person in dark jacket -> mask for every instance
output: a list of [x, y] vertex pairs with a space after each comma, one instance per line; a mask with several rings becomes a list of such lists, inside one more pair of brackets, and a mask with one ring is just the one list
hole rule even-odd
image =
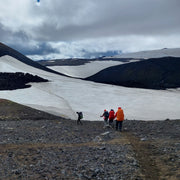
[[115, 127], [114, 126], [113, 122], [115, 117], [115, 113], [113, 109], [111, 109], [109, 113], [109, 124], [111, 127]]
[[78, 114], [77, 125], [81, 124], [82, 125], [81, 119], [83, 118], [83, 113], [81, 112], [75, 112]]
[[107, 110], [105, 108], [104, 113], [99, 117], [104, 117], [104, 124], [107, 125], [108, 123], [109, 114]]

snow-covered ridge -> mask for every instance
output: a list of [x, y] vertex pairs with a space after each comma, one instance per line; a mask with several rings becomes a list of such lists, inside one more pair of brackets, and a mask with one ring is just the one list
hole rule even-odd
[[[170, 56], [175, 57], [180, 57], [180, 48], [168, 49], [164, 48], [166, 49], [147, 51], [145, 51], [133, 53], [119, 55], [111, 57], [105, 57], [102, 59], [98, 61], [92, 61], [83, 65], [75, 66], [48, 66], [48, 68], [53, 70], [64, 74], [73, 77], [82, 78], [86, 78], [95, 74], [104, 69], [109, 67], [123, 64], [132, 62], [136, 62], [140, 60], [140, 59], [157, 58]], [[134, 59], [129, 61], [129, 62], [118, 61], [114, 61], [112, 60], [118, 58], [132, 58]], [[103, 61], [103, 59], [112, 59], [108, 61], [106, 60]]]
[[170, 56], [175, 57], [180, 57], [180, 48], [171, 48], [173, 49], [163, 48], [165, 49], [157, 50], [144, 51], [132, 53], [123, 54], [111, 57], [105, 57], [105, 59], [108, 58], [137, 58], [141, 59], [146, 58], [157, 58]]
[[41, 75], [46, 74], [47, 74], [47, 72], [33, 67], [26, 64], [18, 60], [13, 57], [6, 55], [1, 57], [0, 58], [0, 72], [25, 72], [23, 73], [31, 72], [31, 74], [35, 74], [36, 75], [38, 71]]
[[[100, 60], [102, 61], [93, 61], [89, 63], [83, 64], [85, 65], [73, 66], [48, 66], [48, 68], [64, 74], [72, 77], [85, 78], [95, 74], [100, 71], [106, 68], [113, 66], [123, 64], [128, 62], [114, 61], [104, 61]], [[134, 60], [133, 62], [135, 62]]]
[[116, 111], [118, 106], [121, 106], [124, 110], [125, 118], [129, 119], [146, 120], [163, 120], [168, 118], [171, 119], [180, 119], [180, 89], [168, 90], [152, 90], [133, 88], [129, 88], [97, 83], [76, 79], [66, 77], [43, 71], [25, 64], [16, 59], [9, 56], [2, 56], [0, 59], [0, 72], [27, 72], [52, 81], [45, 83], [33, 83], [31, 88], [8, 91], [0, 91], [0, 98], [7, 99], [45, 111], [68, 118], [75, 119], [77, 118], [76, 111], [83, 111], [85, 120], [103, 120], [100, 116], [105, 108], [108, 110], [113, 109]]

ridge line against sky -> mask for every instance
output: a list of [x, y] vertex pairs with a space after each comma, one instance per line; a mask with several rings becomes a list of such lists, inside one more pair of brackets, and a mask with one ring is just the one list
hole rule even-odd
[[0, 41], [35, 60], [46, 59], [71, 58], [75, 57], [84, 58], [91, 58], [100, 56], [104, 56], [116, 55], [120, 53], [133, 52], [145, 50], [150, 50], [166, 48], [175, 48], [180, 47], [180, 25], [179, 21], [180, 15], [180, 0], [125, 0], [97, 0], [42, 0], [38, 2], [37, 0], [9, 0], [3, 1], [1, 0], [0, 7]]

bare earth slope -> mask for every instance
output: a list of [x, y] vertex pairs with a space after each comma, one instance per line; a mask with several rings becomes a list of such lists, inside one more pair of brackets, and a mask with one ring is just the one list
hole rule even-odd
[[180, 162], [180, 143], [179, 139], [180, 135], [180, 120], [154, 121], [147, 122], [143, 121], [133, 121], [125, 120], [123, 132], [117, 132], [113, 129], [107, 127], [103, 129], [103, 122], [95, 122], [83, 121], [83, 126], [77, 126], [75, 121], [67, 120], [9, 101], [0, 98], [0, 177], [3, 179], [109, 179], [180, 179], [180, 174], [178, 170]]

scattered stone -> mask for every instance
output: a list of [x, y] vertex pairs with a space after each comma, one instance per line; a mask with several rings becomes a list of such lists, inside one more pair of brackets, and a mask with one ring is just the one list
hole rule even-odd
[[95, 142], [102, 142], [103, 141], [101, 137], [100, 136], [96, 136], [93, 140]]
[[107, 148], [105, 147], [101, 147], [97, 149], [101, 150], [105, 150]]
[[103, 136], [110, 134], [110, 132], [108, 130], [107, 132], [100, 134]]
[[147, 141], [147, 138], [145, 137], [140, 139], [142, 141]]

